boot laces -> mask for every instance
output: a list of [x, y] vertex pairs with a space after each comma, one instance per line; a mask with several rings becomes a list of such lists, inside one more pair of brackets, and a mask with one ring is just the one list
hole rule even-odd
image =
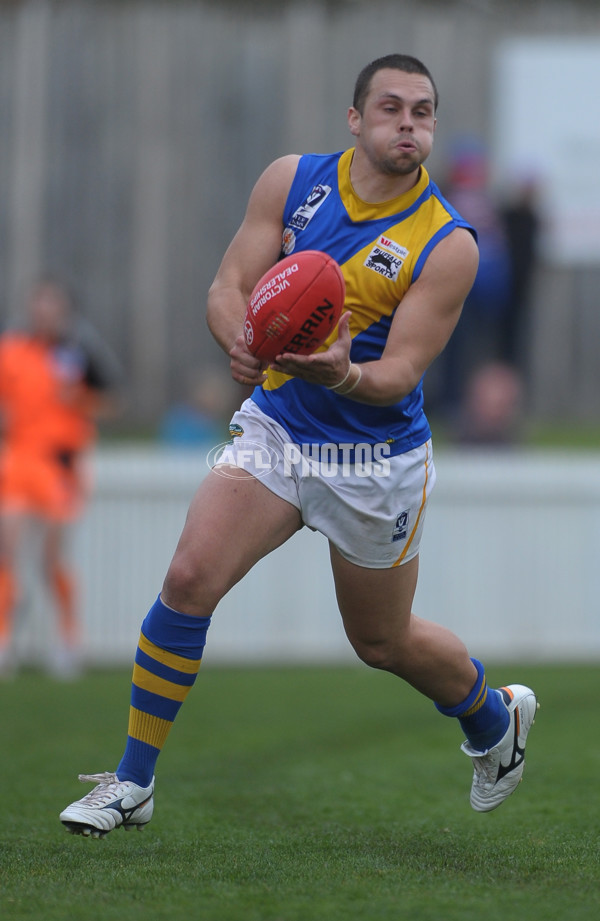
[[84, 783], [89, 782], [98, 784], [95, 788], [82, 799], [82, 801], [91, 805], [104, 805], [114, 799], [116, 794], [119, 790], [119, 785], [124, 783], [120, 781], [115, 773], [107, 772], [93, 774], [79, 774], [79, 780]]
[[494, 783], [497, 769], [497, 766], [493, 758], [485, 755], [481, 757], [472, 759], [475, 772], [478, 776], [478, 782], [483, 782]]

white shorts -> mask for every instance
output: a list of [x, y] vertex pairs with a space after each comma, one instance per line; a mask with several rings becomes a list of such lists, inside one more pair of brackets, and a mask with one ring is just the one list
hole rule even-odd
[[369, 568], [388, 568], [406, 563], [418, 554], [427, 503], [435, 482], [431, 441], [400, 455], [388, 456], [389, 446], [309, 445], [302, 448], [292, 443], [286, 431], [248, 398], [229, 424], [232, 440], [215, 459], [213, 468], [217, 473], [222, 464], [231, 464], [244, 469], [261, 480], [267, 488], [299, 509], [304, 525], [324, 534], [344, 558], [357, 565]]

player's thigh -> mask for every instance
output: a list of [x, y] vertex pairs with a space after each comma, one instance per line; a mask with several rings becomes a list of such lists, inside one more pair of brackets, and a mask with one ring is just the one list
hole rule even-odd
[[372, 569], [359, 566], [347, 560], [330, 544], [331, 561], [337, 600], [347, 635], [353, 644], [397, 643], [409, 627], [418, 575], [418, 554], [405, 564], [384, 569]]
[[193, 614], [213, 605], [259, 560], [282, 544], [303, 526], [299, 510], [293, 505], [272, 492], [258, 479], [238, 468], [230, 467], [228, 475], [211, 471], [201, 484], [191, 502], [186, 521], [163, 587], [163, 600], [173, 607]]

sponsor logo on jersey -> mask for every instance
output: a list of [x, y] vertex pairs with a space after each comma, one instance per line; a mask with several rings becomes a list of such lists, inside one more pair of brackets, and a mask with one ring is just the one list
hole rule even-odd
[[406, 539], [408, 531], [409, 517], [409, 510], [405, 510], [397, 516], [392, 535], [392, 542]]
[[401, 268], [408, 254], [408, 250], [394, 241], [384, 235], [381, 235], [369, 253], [365, 261], [364, 265], [368, 268], [376, 272], [380, 275], [393, 281], [397, 280]]
[[379, 245], [392, 252], [404, 261], [410, 252], [407, 249], [389, 238], [385, 235], [381, 235], [377, 242]]

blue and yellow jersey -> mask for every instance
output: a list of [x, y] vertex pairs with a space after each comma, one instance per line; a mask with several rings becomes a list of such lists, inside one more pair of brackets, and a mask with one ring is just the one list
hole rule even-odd
[[[350, 331], [352, 336], [351, 361], [359, 363], [377, 360], [383, 352], [396, 308], [411, 284], [419, 277], [428, 256], [437, 243], [457, 227], [472, 229], [442, 196], [422, 166], [417, 184], [408, 192], [385, 203], [368, 204], [356, 195], [350, 181], [350, 168], [353, 152], [353, 148], [342, 153], [301, 156], [284, 211], [282, 256], [302, 250], [320, 250], [332, 256], [341, 266], [346, 286], [345, 310], [351, 310]], [[265, 383], [254, 390], [252, 398], [263, 411], [284, 427], [295, 444], [389, 444], [391, 455], [403, 453], [426, 442], [431, 432], [423, 408], [422, 382], [398, 404], [381, 407], [359, 403], [313, 384], [269, 370]], [[338, 335], [334, 332], [324, 348]]]

